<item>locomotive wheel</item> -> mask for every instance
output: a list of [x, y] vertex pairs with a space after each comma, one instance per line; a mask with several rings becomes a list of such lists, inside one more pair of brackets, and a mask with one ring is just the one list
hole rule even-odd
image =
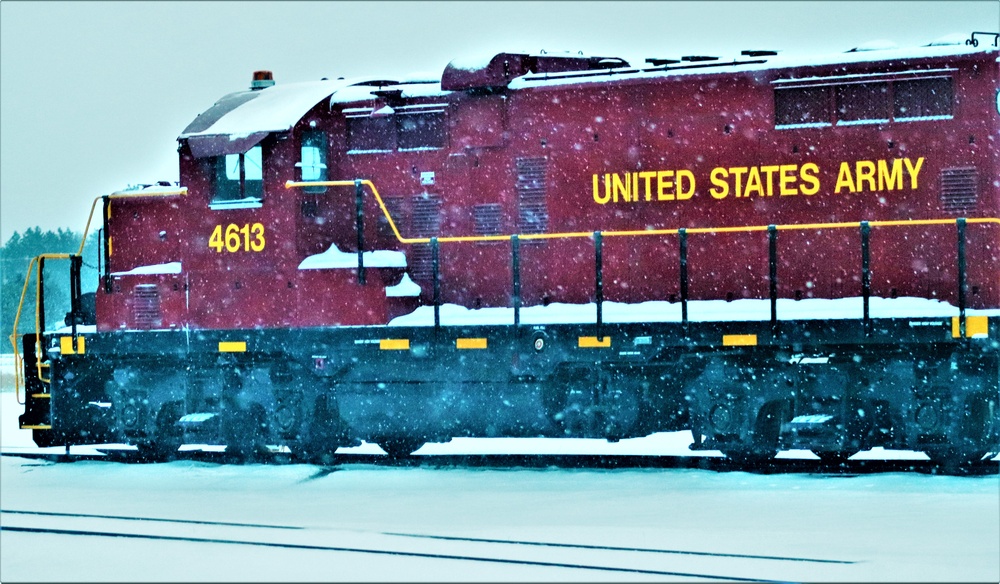
[[943, 447], [925, 450], [925, 454], [930, 458], [932, 462], [946, 472], [953, 472], [961, 468], [968, 467], [981, 460], [988, 452], [984, 449], [965, 449], [957, 447]]
[[293, 450], [297, 459], [310, 464], [327, 465], [332, 463], [335, 459], [337, 449], [341, 446], [354, 446], [359, 445], [361, 441], [353, 441], [348, 438], [345, 426], [339, 416], [339, 412], [336, 401], [333, 397], [326, 395], [320, 395], [316, 398], [313, 410], [312, 420], [306, 433], [306, 438], [300, 441]]
[[960, 426], [949, 444], [925, 450], [929, 458], [947, 472], [953, 471], [961, 467], [967, 467], [979, 461], [990, 451], [989, 444], [992, 428], [991, 403], [985, 398], [971, 398], [966, 402]]
[[256, 404], [245, 410], [230, 411], [223, 421], [223, 432], [226, 442], [226, 456], [234, 461], [239, 463], [260, 461], [267, 453], [264, 439], [267, 429], [264, 412], [260, 406]]
[[754, 431], [745, 442], [721, 449], [727, 457], [742, 466], [764, 466], [779, 452], [777, 446], [781, 420], [781, 402], [773, 402], [763, 406], [757, 414]]
[[388, 454], [390, 458], [405, 458], [425, 444], [423, 440], [411, 438], [383, 438], [378, 440], [379, 446]]
[[181, 408], [179, 403], [171, 402], [163, 405], [158, 412], [152, 437], [137, 444], [138, 452], [138, 458], [143, 461], [152, 462], [163, 462], [175, 459], [183, 438], [183, 430], [175, 424], [181, 416]]

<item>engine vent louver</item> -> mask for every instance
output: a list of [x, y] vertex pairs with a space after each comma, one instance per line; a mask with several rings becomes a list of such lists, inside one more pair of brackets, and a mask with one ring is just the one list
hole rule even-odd
[[155, 284], [139, 284], [134, 287], [132, 308], [133, 316], [133, 322], [137, 328], [159, 328], [162, 324], [162, 316], [161, 312], [159, 291]]
[[[404, 197], [384, 197], [383, 200], [386, 210], [396, 226], [402, 233], [405, 237], [404, 224]], [[380, 229], [384, 230], [387, 234], [391, 233], [388, 219], [384, 213], [379, 213], [377, 221]]]
[[940, 177], [940, 197], [942, 209], [946, 212], [957, 215], [965, 214], [976, 209], [978, 201], [978, 178], [976, 169], [972, 167], [958, 168], [942, 169]]
[[[412, 208], [412, 227], [415, 237], [434, 237], [440, 235], [441, 213], [441, 201], [439, 195], [425, 194], [414, 196]], [[433, 276], [432, 259], [432, 252], [429, 244], [415, 244], [412, 248], [412, 276], [416, 279], [429, 279]]]
[[500, 204], [493, 203], [489, 204], [474, 205], [473, 209], [474, 227], [475, 235], [483, 236], [498, 235], [502, 233], [502, 212]]
[[[519, 206], [519, 231], [523, 234], [537, 234], [546, 233], [548, 229], [549, 216], [547, 208], [547, 157], [542, 157], [516, 158], [517, 180], [516, 184]], [[545, 240], [536, 240], [540, 242]]]

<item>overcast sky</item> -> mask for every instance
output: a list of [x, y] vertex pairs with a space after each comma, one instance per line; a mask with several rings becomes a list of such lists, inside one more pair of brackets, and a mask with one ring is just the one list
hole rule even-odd
[[248, 88], [253, 70], [271, 69], [278, 83], [357, 75], [399, 76], [417, 72], [440, 73], [448, 62], [457, 57], [508, 50], [569, 50], [624, 58], [640, 65], [646, 57], [675, 57], [692, 54], [730, 55], [746, 48], [781, 50], [785, 54], [840, 52], [872, 40], [888, 39], [902, 46], [921, 45], [948, 34], [1000, 30], [1000, 2], [993, 0], [962, 2], [932, 1], [910, 2], [454, 2], [61, 2], [4, 0], [0, 5], [0, 242], [29, 227], [83, 229], [92, 198], [138, 183], [178, 179], [176, 137], [187, 124], [224, 94]]

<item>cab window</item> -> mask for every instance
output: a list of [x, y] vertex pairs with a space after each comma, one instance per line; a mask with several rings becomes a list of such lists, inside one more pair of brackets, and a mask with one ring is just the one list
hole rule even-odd
[[[301, 160], [294, 165], [300, 170], [300, 180], [304, 182], [315, 181], [328, 181], [327, 150], [328, 141], [326, 132], [312, 130], [303, 132], [301, 143]], [[303, 189], [309, 193], [323, 193], [327, 191], [327, 187], [319, 186], [314, 186]]]
[[244, 153], [222, 155], [215, 158], [216, 170], [216, 176], [213, 203], [253, 200], [260, 201], [263, 196], [262, 148], [258, 144]]

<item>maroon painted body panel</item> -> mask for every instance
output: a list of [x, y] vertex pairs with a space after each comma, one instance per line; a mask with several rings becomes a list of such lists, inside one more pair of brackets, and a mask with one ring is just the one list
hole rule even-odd
[[[98, 291], [98, 329], [187, 327], [205, 329], [383, 324], [432, 300], [428, 246], [399, 243], [370, 192], [364, 196], [365, 249], [404, 251], [407, 267], [369, 267], [364, 285], [353, 268], [298, 269], [302, 261], [335, 245], [345, 253], [356, 253], [355, 194], [351, 187], [329, 187], [320, 194], [284, 185], [300, 178], [301, 149], [306, 131], [325, 131], [327, 180], [373, 180], [404, 237], [583, 232], [875, 221], [1000, 217], [1000, 115], [996, 103], [1000, 77], [996, 49], [962, 51], [955, 49], [891, 59], [844, 57], [843, 62], [790, 67], [770, 66], [761, 59], [697, 69], [608, 69], [607, 61], [579, 59], [586, 73], [545, 75], [544, 63], [509, 80], [495, 58], [480, 72], [445, 71], [448, 91], [435, 84], [353, 85], [319, 102], [284, 132], [271, 132], [262, 141], [264, 194], [258, 206], [212, 209], [214, 158], [196, 158], [182, 135], [179, 172], [187, 197], [113, 201], [106, 232], [112, 237], [111, 273], [178, 261], [180, 274], [116, 275], [110, 292]], [[873, 227], [871, 235], [872, 295], [884, 297], [913, 296], [958, 303], [956, 229], [953, 225]], [[866, 83], [880, 83], [900, 95], [914, 79], [948, 79], [953, 96], [947, 116], [905, 116], [893, 111], [891, 120], [844, 124], [836, 101], [830, 103], [831, 123], [776, 124], [776, 92], [784, 89], [829, 87], [831, 99]], [[861, 295], [861, 234], [855, 228], [779, 232], [779, 296], [783, 298], [841, 298]], [[688, 254], [689, 298], [696, 300], [768, 298], [768, 241], [766, 231], [690, 235]], [[679, 298], [679, 250], [676, 235], [605, 237], [603, 253], [605, 300], [633, 303]], [[594, 243], [586, 238], [521, 242], [521, 293], [525, 306], [552, 302], [585, 303], [594, 301]], [[446, 243], [441, 246], [441, 301], [472, 307], [511, 305], [511, 243], [501, 242]], [[1000, 309], [1000, 225], [975, 223], [967, 226], [968, 307]], [[356, 148], [357, 119], [388, 115], [398, 124], [427, 112], [442, 116], [441, 143], [430, 147]], [[250, 251], [251, 235], [240, 234], [236, 252], [211, 247], [213, 230], [231, 225], [247, 230], [261, 224], [262, 250]], [[159, 318], [136, 321], [135, 308], [141, 284], [159, 289]], [[384, 289], [399, 283], [405, 271], [421, 288], [420, 297], [387, 297]]]

